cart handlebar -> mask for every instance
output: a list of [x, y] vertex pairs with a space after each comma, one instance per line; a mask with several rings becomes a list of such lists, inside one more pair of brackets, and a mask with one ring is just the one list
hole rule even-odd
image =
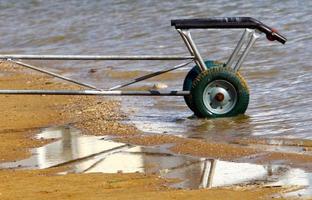
[[231, 29], [232, 28], [245, 28], [256, 29], [266, 34], [267, 39], [271, 41], [275, 41], [275, 40], [283, 44], [285, 44], [287, 40], [285, 37], [280, 34], [274, 29], [253, 18], [249, 17], [224, 17], [222, 18], [212, 18], [190, 19], [183, 19], [171, 20], [171, 25], [176, 27], [174, 28], [179, 29], [217, 29], [221, 28], [222, 29], [227, 28]]

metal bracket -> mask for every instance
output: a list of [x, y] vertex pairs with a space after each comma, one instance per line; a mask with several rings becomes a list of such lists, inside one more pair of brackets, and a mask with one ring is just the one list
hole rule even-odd
[[245, 29], [244, 33], [243, 34], [238, 43], [233, 52], [229, 58], [226, 64], [227, 67], [231, 67], [231, 66], [237, 57], [244, 43], [246, 43], [247, 39], [250, 37], [253, 32], [253, 30], [249, 29]]
[[259, 35], [258, 35], [254, 30], [253, 33], [245, 49], [237, 62], [237, 63], [234, 68], [235, 71], [238, 71], [240, 68], [243, 62], [249, 53], [252, 47], [255, 44], [256, 40], [261, 36]]
[[177, 29], [187, 47], [187, 48], [192, 56], [194, 56], [194, 60], [197, 65], [199, 66], [200, 70], [200, 71], [204, 71], [208, 69], [207, 68], [196, 46], [191, 36], [191, 34], [189, 30], [185, 30]]
[[[260, 36], [254, 31], [256, 30], [249, 29], [245, 29], [244, 33], [243, 34], [233, 52], [228, 60], [226, 64], [227, 67], [231, 67], [236, 59], [237, 61], [237, 62], [235, 66], [232, 68], [236, 71], [238, 71], [240, 68], [243, 62], [250, 51], [252, 46], [253, 46], [256, 41]], [[242, 48], [245, 43], [246, 45], [246, 46], [240, 57], [237, 60], [238, 55]]]

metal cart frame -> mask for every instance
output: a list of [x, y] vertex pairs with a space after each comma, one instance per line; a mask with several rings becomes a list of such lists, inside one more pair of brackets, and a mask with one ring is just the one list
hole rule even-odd
[[[185, 44], [190, 54], [186, 56], [172, 55], [141, 55], [135, 56], [125, 55], [121, 56], [117, 55], [8, 55], [0, 54], [0, 60], [5, 60], [18, 65], [47, 74], [78, 85], [88, 88], [87, 90], [8, 90], [4, 89], [0, 90], [0, 94], [11, 95], [89, 95], [110, 96], [114, 95], [145, 96], [186, 96], [190, 95], [190, 91], [170, 91], [168, 92], [155, 90], [143, 91], [122, 91], [120, 89], [138, 82], [166, 73], [186, 66], [194, 62], [201, 72], [206, 71], [207, 67], [191, 35], [190, 29], [245, 29], [245, 30], [235, 49], [225, 64], [226, 67], [232, 67], [235, 71], [239, 70], [243, 62], [260, 35], [260, 33], [265, 33], [269, 40], [276, 40], [284, 44], [286, 42], [286, 38], [281, 35], [275, 30], [255, 19], [247, 17], [228, 17], [224, 18], [190, 19], [180, 19], [171, 21], [171, 25], [175, 27]], [[75, 80], [29, 64], [28, 64], [19, 60], [152, 60], [187, 60], [187, 62], [174, 66], [170, 68], [145, 75], [116, 86], [106, 89], [98, 88], [90, 84]], [[233, 63], [237, 61], [235, 65]]]

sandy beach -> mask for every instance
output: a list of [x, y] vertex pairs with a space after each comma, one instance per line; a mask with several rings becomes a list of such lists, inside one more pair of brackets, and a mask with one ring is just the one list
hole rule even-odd
[[[35, 136], [41, 128], [59, 125], [70, 124], [82, 130], [84, 134], [107, 135], [118, 136], [116, 140], [142, 145], [150, 145], [170, 143], [175, 144], [170, 150], [180, 154], [189, 154], [202, 157], [206, 155], [229, 160], [258, 153], [256, 149], [241, 147], [236, 145], [209, 143], [190, 139], [161, 135], [145, 136], [132, 125], [120, 122], [127, 117], [120, 109], [119, 102], [97, 97], [43, 96], [14, 96], [2, 95], [0, 98], [2, 114], [0, 118], [0, 154], [1, 162], [13, 161], [29, 157], [31, 148], [42, 146], [54, 140], [36, 139]], [[231, 187], [208, 189], [188, 190], [174, 189], [167, 187], [169, 183], [177, 180], [166, 180], [155, 175], [150, 175], [139, 173], [124, 173], [110, 174], [98, 173], [57, 175], [58, 172], [64, 171], [65, 166], [43, 170], [34, 170], [4, 169], [0, 170], [1, 181], [0, 186], [0, 199], [39, 199], [43, 198], [48, 199], [62, 198], [71, 199], [130, 199], [186, 199], [228, 199], [229, 195], [233, 199], [264, 199], [294, 189], [287, 187], [265, 187], [259, 186]], [[21, 89], [57, 89], [66, 88], [79, 89], [79, 87], [66, 84], [36, 73], [31, 73], [9, 63], [5, 62], [0, 64], [2, 70], [0, 87], [8, 89], [16, 88]], [[312, 160], [309, 156], [308, 161]]]

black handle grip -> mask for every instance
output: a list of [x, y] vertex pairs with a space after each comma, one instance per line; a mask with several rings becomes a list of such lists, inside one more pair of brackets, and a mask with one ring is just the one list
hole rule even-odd
[[266, 34], [267, 38], [272, 41], [276, 40], [284, 44], [286, 43], [287, 39], [275, 30], [255, 19], [250, 17], [225, 17], [223, 18], [216, 18], [194, 19], [183, 19], [171, 20], [171, 25], [176, 27], [174, 28], [179, 29], [210, 29], [223, 28], [221, 29], [227, 28], [231, 29], [232, 28], [245, 28], [256, 29]]

